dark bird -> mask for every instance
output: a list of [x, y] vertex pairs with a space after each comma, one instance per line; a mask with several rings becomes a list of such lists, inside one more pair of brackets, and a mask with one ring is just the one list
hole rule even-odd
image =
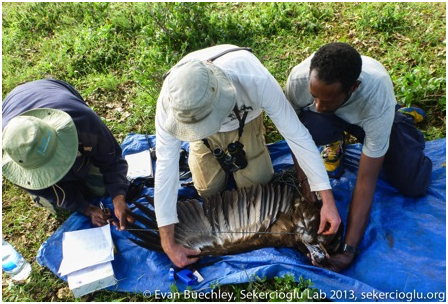
[[[323, 261], [327, 252], [331, 254], [336, 252], [340, 246], [343, 228], [341, 223], [337, 234], [331, 235], [317, 234], [320, 223], [320, 216], [321, 202], [307, 202], [294, 187], [278, 182], [272, 182], [265, 186], [258, 185], [224, 192], [202, 200], [202, 204], [196, 199], [190, 199], [178, 201], [177, 208], [179, 222], [175, 227], [175, 236], [176, 242], [188, 248], [201, 250], [200, 256], [218, 256], [241, 253], [264, 247], [289, 247], [296, 248], [304, 254], [310, 253], [312, 259], [319, 262]], [[130, 211], [137, 223], [127, 223], [129, 232], [138, 239], [130, 238], [134, 243], [145, 248], [163, 253], [154, 211], [141, 203], [133, 202], [140, 212]], [[152, 203], [152, 198], [146, 197], [148, 201]]]

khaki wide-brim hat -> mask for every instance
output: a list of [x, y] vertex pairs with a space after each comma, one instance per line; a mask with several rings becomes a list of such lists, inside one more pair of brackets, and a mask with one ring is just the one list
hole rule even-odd
[[228, 78], [222, 70], [210, 62], [205, 62], [197, 60], [193, 60], [180, 64], [173, 69], [166, 80], [167, 90], [165, 95], [162, 99], [162, 109], [166, 116], [165, 129], [173, 136], [183, 141], [190, 142], [198, 141], [216, 133], [219, 131], [224, 121], [229, 115], [235, 105], [236, 95], [236, 90]]
[[70, 115], [60, 110], [41, 108], [27, 111], [11, 119], [3, 131], [2, 136], [2, 147], [3, 151], [2, 162], [2, 174], [13, 183], [24, 188], [32, 190], [38, 190], [50, 187], [59, 181], [66, 175], [73, 165], [77, 156], [78, 146], [78, 136], [76, 127]]

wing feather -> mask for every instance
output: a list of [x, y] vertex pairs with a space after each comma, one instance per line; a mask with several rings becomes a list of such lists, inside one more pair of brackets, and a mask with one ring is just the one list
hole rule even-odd
[[[190, 248], [196, 248], [201, 250], [201, 255], [221, 255], [238, 253], [269, 246], [297, 247], [303, 236], [307, 236], [314, 225], [319, 219], [319, 208], [309, 208], [301, 204], [300, 194], [292, 191], [291, 187], [281, 183], [272, 183], [262, 186], [257, 184], [251, 187], [218, 193], [202, 200], [202, 204], [196, 200], [178, 201], [178, 214], [179, 222], [175, 227], [175, 238], [177, 243]], [[157, 231], [154, 211], [139, 203], [135, 203], [136, 207], [144, 214], [135, 215], [136, 221], [154, 231], [133, 231], [133, 235], [139, 238], [131, 240], [140, 246], [161, 252], [160, 238]], [[132, 224], [128, 227], [139, 229], [140, 225]], [[272, 234], [263, 234], [259, 232], [272, 232]], [[297, 237], [289, 232], [297, 232]]]

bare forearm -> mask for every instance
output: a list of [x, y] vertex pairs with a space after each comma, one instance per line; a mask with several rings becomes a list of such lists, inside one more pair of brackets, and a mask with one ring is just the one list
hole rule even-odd
[[[332, 234], [336, 233], [340, 225], [341, 221], [338, 210], [335, 203], [333, 194], [331, 189], [323, 190], [318, 192], [322, 201], [323, 207], [322, 205], [320, 223], [318, 233], [328, 234]], [[298, 163], [294, 155], [293, 156], [294, 163], [297, 173], [297, 178], [299, 181], [299, 185], [302, 196], [309, 202], [315, 202], [317, 199], [316, 195], [311, 190], [305, 174]]]
[[171, 247], [175, 244], [174, 231], [174, 224], [170, 224], [172, 225], [162, 226], [164, 227], [159, 227], [159, 232], [161, 240], [161, 244], [164, 249], [165, 250]]
[[347, 229], [345, 239], [345, 243], [353, 247], [357, 247], [361, 241], [364, 234], [365, 229], [369, 220], [371, 208], [373, 200], [373, 193], [371, 194], [358, 189], [355, 186], [355, 189], [350, 206], [347, 224]]
[[377, 158], [370, 158], [361, 153], [361, 158], [359, 167], [357, 180], [349, 210], [346, 236], [345, 237], [345, 243], [351, 246], [357, 247], [361, 241], [369, 219], [377, 180], [384, 158], [385, 157]]

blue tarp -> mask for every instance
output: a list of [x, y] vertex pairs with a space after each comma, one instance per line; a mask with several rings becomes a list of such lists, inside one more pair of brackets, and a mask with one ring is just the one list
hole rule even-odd
[[[336, 301], [445, 301], [446, 282], [446, 138], [427, 142], [425, 151], [433, 162], [432, 183], [426, 196], [419, 198], [409, 198], [400, 194], [381, 177], [378, 181], [370, 218], [360, 249], [360, 254], [351, 266], [340, 274], [312, 266], [306, 257], [293, 249], [281, 248], [266, 248], [231, 256], [225, 256], [214, 264], [199, 269], [204, 281], [192, 286], [193, 290], [210, 290], [210, 286], [244, 283], [253, 280], [255, 276], [261, 278], [271, 278], [291, 273], [297, 281], [300, 276], [311, 279], [314, 284], [328, 299]], [[168, 274], [171, 263], [165, 254], [153, 252], [140, 248], [129, 240], [129, 232], [119, 232], [112, 226], [112, 236], [119, 252], [112, 263], [118, 284], [108, 289], [126, 292], [153, 294], [170, 291], [170, 287], [173, 283], [169, 278]], [[90, 220], [75, 212], [40, 248], [37, 259], [40, 264], [47, 267], [56, 274], [62, 258], [62, 237], [64, 232], [92, 228]], [[359, 144], [348, 145], [344, 158], [345, 172], [339, 180], [331, 180], [335, 198], [342, 220], [346, 223], [351, 194], [354, 187], [361, 148]], [[292, 161], [287, 144], [283, 141], [268, 145], [275, 171], [291, 167]], [[122, 144], [124, 155], [148, 149], [148, 142], [144, 135], [129, 134]], [[191, 189], [180, 187], [180, 193], [184, 196], [193, 195]], [[175, 283], [180, 291], [186, 289], [186, 285], [179, 281]], [[155, 136], [149, 136], [151, 146], [155, 145]], [[154, 190], [145, 188], [145, 192], [152, 196]], [[112, 208], [110, 197], [105, 204]], [[188, 149], [188, 144], [184, 142], [183, 147]]]

